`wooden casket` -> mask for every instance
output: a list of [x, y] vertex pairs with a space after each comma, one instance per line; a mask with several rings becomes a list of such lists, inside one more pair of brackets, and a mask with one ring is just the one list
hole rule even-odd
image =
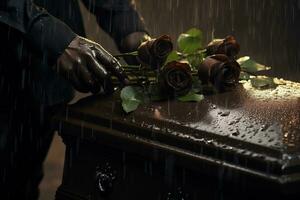
[[141, 106], [134, 113], [126, 114], [122, 109], [118, 91], [112, 96], [97, 96], [87, 98], [74, 105], [68, 107], [59, 115], [55, 116], [54, 123], [66, 146], [65, 163], [62, 183], [57, 191], [56, 199], [92, 199], [99, 200], [105, 199], [118, 200], [122, 199], [139, 200], [189, 200], [212, 199], [285, 199], [292, 198], [299, 199], [300, 189], [300, 84], [282, 80], [277, 80], [281, 83], [275, 88], [260, 90], [251, 87], [249, 82], [239, 86], [235, 91], [208, 96], [200, 103], [187, 103], [172, 101], [156, 102]]

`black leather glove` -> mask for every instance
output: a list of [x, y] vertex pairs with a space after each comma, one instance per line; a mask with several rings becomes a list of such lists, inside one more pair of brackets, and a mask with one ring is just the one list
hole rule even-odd
[[81, 92], [87, 92], [98, 93], [102, 87], [105, 93], [109, 93], [113, 91], [111, 79], [111, 75], [115, 76], [119, 79], [121, 83], [125, 84], [129, 83], [126, 75], [117, 59], [115, 58], [109, 53], [100, 45], [94, 42], [80, 36], [76, 36], [75, 38], [69, 45], [58, 59], [55, 68], [55, 70], [67, 80], [71, 82], [75, 89]]

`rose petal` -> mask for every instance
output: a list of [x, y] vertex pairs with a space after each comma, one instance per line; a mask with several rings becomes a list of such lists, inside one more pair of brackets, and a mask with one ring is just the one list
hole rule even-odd
[[174, 61], [169, 63], [163, 68], [163, 69], [160, 74], [159, 79], [160, 86], [163, 91], [169, 94], [177, 96], [181, 96], [186, 94], [191, 90], [192, 86], [192, 79], [190, 66], [186, 63]]

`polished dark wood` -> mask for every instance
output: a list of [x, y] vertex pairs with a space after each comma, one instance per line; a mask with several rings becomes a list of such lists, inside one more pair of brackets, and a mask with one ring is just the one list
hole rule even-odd
[[[251, 200], [257, 195], [275, 198], [285, 196], [285, 198], [299, 195], [300, 177], [300, 99], [291, 95], [282, 95], [275, 98], [269, 94], [272, 90], [265, 90], [265, 98], [262, 91], [258, 91], [260, 96], [255, 95], [255, 90], [247, 91], [242, 85], [231, 92], [206, 96], [202, 102], [196, 103], [184, 103], [174, 100], [152, 103], [141, 106], [133, 113], [127, 114], [122, 110], [118, 92], [111, 96], [98, 96], [87, 98], [72, 106], [67, 107], [63, 113], [55, 118], [55, 123], [67, 147], [63, 181], [57, 193], [57, 199], [202, 199], [232, 199], [241, 194], [246, 194]], [[106, 163], [115, 178], [112, 189], [106, 195], [99, 192], [97, 173], [106, 167]]]

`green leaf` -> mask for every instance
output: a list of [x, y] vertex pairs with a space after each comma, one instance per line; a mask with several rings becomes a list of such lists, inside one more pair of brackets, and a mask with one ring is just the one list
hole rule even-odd
[[202, 44], [203, 36], [201, 30], [194, 28], [191, 29], [185, 33], [181, 34], [177, 40], [179, 49], [184, 53], [187, 54], [195, 53], [198, 50], [202, 48]]
[[186, 95], [178, 98], [179, 101], [184, 102], [199, 102], [203, 100], [204, 98], [204, 96], [203, 95], [190, 92], [191, 93], [189, 93]]
[[252, 87], [254, 87], [258, 89], [265, 89], [274, 88], [278, 85], [274, 82], [274, 78], [262, 76], [257, 76], [259, 77], [251, 78], [250, 80]]
[[136, 110], [141, 103], [140, 101], [132, 99], [124, 99], [126, 100], [122, 100], [122, 104], [123, 110], [127, 113], [131, 112]]
[[180, 56], [179, 56], [177, 51], [172, 51], [168, 56], [166, 61], [165, 64], [166, 64], [173, 61], [179, 61], [180, 60]]
[[242, 80], [249, 80], [250, 79], [250, 75], [247, 73], [242, 71], [240, 74], [240, 75], [239, 79]]
[[120, 96], [122, 100], [125, 99], [129, 99], [133, 97], [135, 93], [135, 89], [133, 87], [129, 86], [128, 87], [124, 87], [121, 91], [121, 92]]
[[128, 86], [122, 89], [120, 96], [121, 97], [123, 110], [128, 113], [133, 111], [137, 109], [139, 105], [143, 102], [144, 99], [142, 89], [138, 87]]
[[225, 40], [220, 38], [215, 38], [208, 44], [211, 45], [209, 44], [221, 43]]
[[250, 58], [249, 56], [244, 56], [246, 57], [242, 57], [237, 60], [237, 61], [240, 65], [242, 69], [243, 70], [247, 72], [254, 73], [258, 71], [266, 70], [270, 70], [272, 68], [258, 63]]
[[187, 59], [187, 60], [190, 64], [193, 70], [199, 70], [196, 68], [198, 68], [203, 60], [204, 56], [202, 53], [198, 53], [200, 54], [196, 54], [188, 55], [186, 59]]
[[202, 39], [202, 31], [200, 29], [194, 28], [189, 29], [186, 33], [187, 34], [188, 34], [194, 37], [201, 37]]
[[203, 90], [203, 86], [201, 80], [200, 81], [198, 77], [193, 77], [193, 85], [191, 91], [193, 93], [199, 93]]

